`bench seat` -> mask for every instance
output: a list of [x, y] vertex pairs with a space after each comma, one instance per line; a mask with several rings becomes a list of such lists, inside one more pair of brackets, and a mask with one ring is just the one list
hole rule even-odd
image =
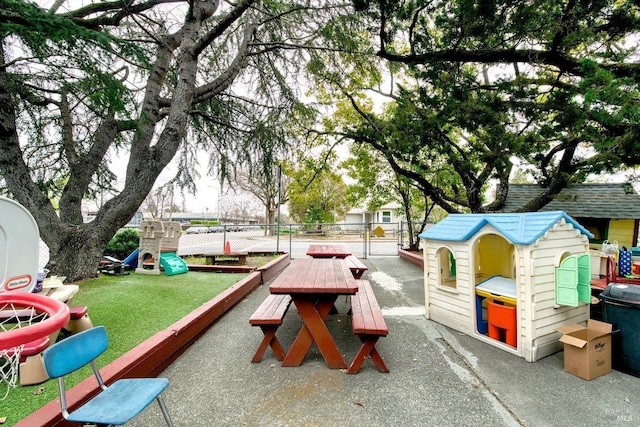
[[388, 335], [388, 327], [369, 281], [365, 280], [360, 280], [358, 286], [358, 292], [351, 297], [352, 327], [353, 331], [361, 341], [362, 345], [348, 369], [348, 374], [354, 374], [358, 372], [367, 358], [370, 356], [379, 372], [389, 373], [389, 370], [375, 347], [376, 343], [380, 337]]
[[286, 294], [270, 294], [262, 303], [249, 319], [249, 323], [253, 326], [258, 326], [262, 329], [264, 336], [257, 350], [252, 359], [253, 364], [260, 362], [268, 346], [270, 345], [277, 359], [281, 361], [285, 358], [285, 353], [275, 334], [283, 319], [292, 301], [291, 295]]
[[345, 258], [346, 263], [352, 273], [353, 277], [357, 279], [360, 279], [364, 273], [364, 272], [368, 270], [368, 267], [360, 261], [356, 256], [350, 255]]
[[27, 386], [41, 383], [48, 380], [49, 378], [44, 365], [42, 357], [42, 352], [50, 346], [50, 337], [46, 336], [36, 340], [25, 344], [20, 355], [19, 372], [19, 382], [21, 386]]
[[62, 328], [67, 332], [71, 334], [75, 334], [82, 331], [93, 328], [93, 324], [88, 314], [88, 308], [85, 306], [69, 306], [70, 312], [70, 321]]
[[248, 252], [229, 252], [227, 253], [223, 252], [221, 253], [209, 253], [203, 254], [205, 257], [205, 263], [208, 265], [215, 265], [218, 258], [222, 258], [237, 261], [238, 264], [245, 265], [247, 262]]

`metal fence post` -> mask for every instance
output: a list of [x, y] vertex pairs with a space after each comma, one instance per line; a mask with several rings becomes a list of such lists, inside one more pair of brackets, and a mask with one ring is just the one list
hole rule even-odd
[[370, 237], [369, 234], [370, 224], [368, 221], [367, 223], [363, 223], [363, 257], [366, 259], [368, 257], [368, 253], [367, 249], [368, 247], [368, 241]]
[[292, 240], [293, 231], [292, 226], [293, 228], [292, 224], [289, 224], [289, 250], [290, 258], [292, 258], [293, 245]]

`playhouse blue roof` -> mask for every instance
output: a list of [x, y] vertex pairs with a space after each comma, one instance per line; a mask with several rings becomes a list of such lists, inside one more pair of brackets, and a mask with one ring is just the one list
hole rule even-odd
[[420, 238], [426, 239], [450, 241], [466, 241], [487, 224], [492, 225], [514, 244], [530, 244], [534, 242], [556, 223], [563, 218], [575, 228], [588, 237], [593, 238], [591, 233], [563, 211], [516, 213], [508, 214], [503, 213], [487, 214], [452, 214], [447, 217], [419, 235]]

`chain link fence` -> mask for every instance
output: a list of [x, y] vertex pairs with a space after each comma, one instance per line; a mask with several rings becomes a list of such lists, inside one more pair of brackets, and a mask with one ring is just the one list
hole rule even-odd
[[224, 225], [209, 227], [194, 226], [187, 228], [180, 239], [178, 255], [183, 256], [222, 252], [228, 244], [231, 251], [242, 252], [289, 252], [293, 258], [305, 257], [309, 244], [341, 244], [357, 257], [364, 258], [371, 256], [397, 256], [399, 248], [408, 247], [410, 240], [407, 233], [407, 223], [395, 223], [304, 224], [256, 225]]

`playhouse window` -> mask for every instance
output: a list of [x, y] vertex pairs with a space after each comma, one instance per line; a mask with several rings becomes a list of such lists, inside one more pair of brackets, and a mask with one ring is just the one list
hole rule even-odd
[[438, 250], [437, 255], [439, 270], [439, 285], [445, 287], [456, 289], [457, 285], [456, 280], [456, 261], [453, 252], [446, 248], [442, 248]]

